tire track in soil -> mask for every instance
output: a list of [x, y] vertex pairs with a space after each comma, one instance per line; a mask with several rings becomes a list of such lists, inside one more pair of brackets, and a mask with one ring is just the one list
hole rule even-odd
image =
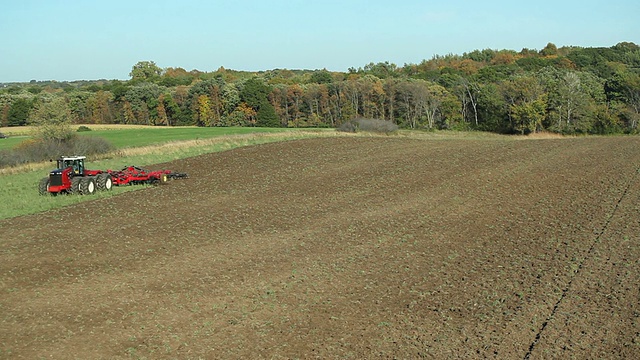
[[579, 276], [584, 265], [591, 257], [596, 247], [601, 241], [602, 236], [607, 230], [612, 221], [619, 211], [622, 202], [628, 194], [631, 187], [637, 180], [638, 175], [640, 172], [640, 166], [637, 171], [633, 174], [620, 197], [615, 204], [614, 208], [610, 215], [606, 219], [604, 225], [600, 231], [596, 235], [584, 257], [578, 265], [567, 285], [562, 291], [561, 296], [555, 304], [550, 314], [542, 324], [533, 341], [530, 345], [527, 352], [523, 358], [525, 360], [530, 359], [549, 323], [553, 321], [560, 307], [566, 298], [573, 284], [575, 279]]

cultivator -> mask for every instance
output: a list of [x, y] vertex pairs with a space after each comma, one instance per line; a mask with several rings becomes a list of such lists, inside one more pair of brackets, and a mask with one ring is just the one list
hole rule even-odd
[[148, 184], [155, 184], [164, 183], [172, 179], [180, 179], [187, 178], [187, 174], [175, 172], [168, 170], [148, 171], [142, 168], [135, 166], [130, 166], [126, 167], [121, 170], [91, 170], [85, 169], [84, 162], [86, 156], [74, 156], [70, 157], [64, 156], [57, 160], [57, 169], [51, 171], [48, 177], [41, 179], [39, 186], [39, 193], [42, 195], [64, 193], [76, 193], [86, 195], [92, 194], [99, 190], [111, 190], [113, 186]]
[[128, 166], [119, 171], [106, 170], [111, 176], [115, 185], [125, 185], [132, 184], [130, 185], [146, 184], [163, 183], [170, 179], [180, 179], [188, 177], [186, 173], [178, 173], [168, 170], [148, 171], [142, 168], [135, 166]]

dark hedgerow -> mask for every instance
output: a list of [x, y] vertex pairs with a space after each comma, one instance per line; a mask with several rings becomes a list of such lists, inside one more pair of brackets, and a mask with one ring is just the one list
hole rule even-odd
[[87, 136], [71, 136], [68, 140], [48, 139], [34, 139], [25, 141], [12, 150], [6, 150], [0, 151], [0, 168], [14, 166], [27, 163], [45, 161], [56, 158], [63, 155], [84, 155], [88, 156], [107, 153], [114, 150], [113, 146], [103, 138]]
[[354, 133], [360, 131], [372, 132], [389, 134], [394, 132], [398, 130], [398, 126], [392, 122], [380, 119], [373, 119], [357, 118], [344, 123], [339, 127], [338, 126], [337, 131], [348, 132], [352, 132]]

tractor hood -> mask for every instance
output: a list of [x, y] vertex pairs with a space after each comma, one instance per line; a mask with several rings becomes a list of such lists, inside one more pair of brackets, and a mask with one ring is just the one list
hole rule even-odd
[[50, 171], [50, 174], [55, 175], [59, 175], [63, 173], [65, 169], [66, 168], [62, 168], [60, 169], [55, 169]]

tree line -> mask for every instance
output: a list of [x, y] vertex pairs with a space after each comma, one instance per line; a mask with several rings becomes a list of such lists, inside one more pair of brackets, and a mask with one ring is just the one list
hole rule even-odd
[[543, 131], [571, 134], [637, 133], [640, 116], [640, 46], [626, 41], [611, 47], [587, 48], [567, 46], [559, 48], [550, 42], [541, 50], [477, 50], [459, 55], [439, 55], [419, 63], [400, 66], [387, 62], [373, 63], [343, 72], [277, 69], [259, 72], [246, 72], [220, 68], [213, 72], [190, 71], [180, 68], [160, 68], [152, 61], [140, 61], [132, 67], [129, 81], [109, 80], [85, 81], [72, 83], [55, 81], [12, 84], [0, 90], [0, 125], [17, 126], [40, 122], [41, 107], [63, 107], [57, 112], [68, 113], [69, 122], [77, 124], [140, 124], [162, 126], [190, 125], [203, 126], [328, 127], [337, 127], [355, 118], [366, 118], [387, 120], [407, 129], [473, 129], [503, 133], [527, 133]]

